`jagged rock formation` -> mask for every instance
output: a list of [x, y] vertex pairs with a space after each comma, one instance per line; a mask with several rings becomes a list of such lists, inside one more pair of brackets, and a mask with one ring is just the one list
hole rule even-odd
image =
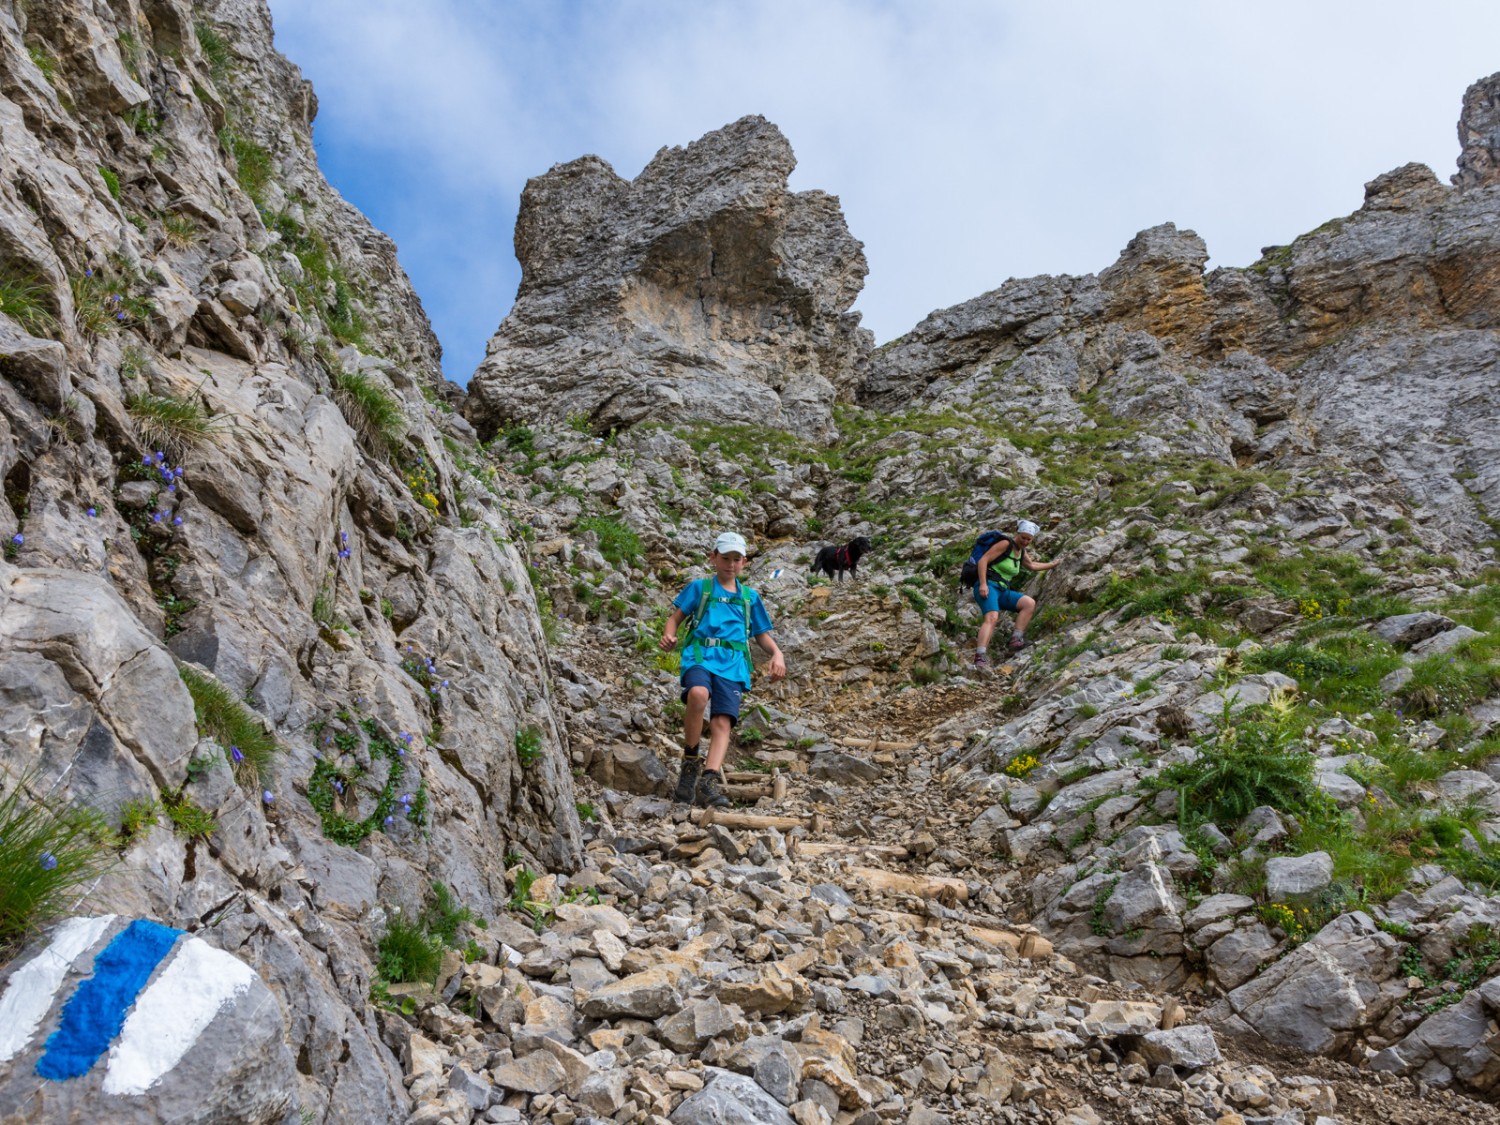
[[524, 272], [517, 297], [471, 382], [467, 416], [487, 434], [507, 421], [561, 420], [582, 413], [597, 433], [647, 420], [708, 420], [769, 425], [812, 437], [830, 430], [832, 401], [858, 380], [871, 342], [851, 308], [867, 271], [860, 243], [850, 236], [835, 197], [816, 191], [789, 193], [786, 181], [796, 162], [785, 136], [762, 117], [746, 117], [683, 148], [663, 149], [634, 181], [625, 181], [598, 157], [585, 156], [530, 180], [523, 194], [514, 244]]
[[1500, 510], [1500, 396], [1495, 395], [1500, 270], [1494, 220], [1500, 193], [1494, 183], [1496, 78], [1470, 88], [1459, 130], [1464, 147], [1454, 188], [1445, 188], [1425, 166], [1407, 165], [1370, 182], [1362, 209], [1277, 248], [1249, 268], [1204, 271], [1207, 250], [1199, 237], [1168, 224], [1143, 232], [1099, 276], [1027, 278], [933, 315], [874, 356], [859, 398], [874, 407], [974, 407], [1008, 398], [1017, 416], [1036, 422], [1080, 418], [1070, 396], [1096, 388], [1111, 410], [1128, 417], [1148, 418], [1171, 445], [1243, 465], [1304, 469], [1336, 463], [1365, 475], [1373, 488], [1405, 496], [1441, 547], [1479, 543], [1490, 536], [1486, 515]]

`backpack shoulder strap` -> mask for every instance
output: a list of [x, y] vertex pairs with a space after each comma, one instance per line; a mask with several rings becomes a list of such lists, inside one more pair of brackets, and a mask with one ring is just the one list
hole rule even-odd
[[712, 594], [713, 576], [698, 581], [699, 593], [698, 601], [695, 608], [688, 616], [685, 621], [687, 628], [683, 635], [684, 646], [689, 638], [696, 632], [698, 627], [705, 618], [708, 604]]

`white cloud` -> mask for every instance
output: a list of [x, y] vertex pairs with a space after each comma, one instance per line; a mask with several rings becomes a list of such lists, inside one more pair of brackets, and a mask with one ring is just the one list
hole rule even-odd
[[[388, 185], [361, 178], [359, 190], [401, 195], [413, 229], [392, 232], [449, 349], [449, 377], [467, 379], [516, 284], [508, 234], [522, 185], [554, 163], [595, 151], [630, 177], [663, 145], [681, 145], [746, 113], [763, 113], [784, 130], [801, 161], [792, 184], [839, 194], [853, 234], [864, 241], [872, 272], [858, 306], [880, 340], [903, 333], [931, 310], [974, 296], [1012, 276], [1103, 269], [1137, 230], [1168, 219], [1203, 234], [1216, 263], [1235, 265], [1359, 205], [1365, 180], [1413, 159], [1448, 177], [1458, 152], [1454, 127], [1464, 87], [1494, 70], [1500, 6], [1478, 2], [1408, 5], [1269, 2], [1237, 7], [1160, 0], [1045, 4], [844, 0], [583, 3], [432, 0], [420, 8], [387, 0], [272, 0], [282, 49], [314, 79], [322, 105], [318, 134], [362, 151], [406, 154], [400, 164], [421, 173]], [[499, 259], [509, 279], [501, 305], [492, 305]], [[473, 248], [477, 214], [490, 245]]]

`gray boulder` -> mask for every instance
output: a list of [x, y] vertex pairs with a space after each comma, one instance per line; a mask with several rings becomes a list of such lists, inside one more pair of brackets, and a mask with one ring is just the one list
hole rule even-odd
[[788, 1110], [749, 1077], [715, 1067], [707, 1067], [703, 1073], [707, 1076], [705, 1088], [685, 1099], [671, 1115], [669, 1120], [675, 1125], [796, 1125]]
[[1404, 984], [1394, 980], [1403, 947], [1399, 941], [1377, 929], [1373, 920], [1361, 911], [1340, 916], [1302, 946], [1226, 996], [1206, 1013], [1211, 1024], [1231, 1032], [1250, 1030], [1270, 1042], [1315, 1053], [1335, 1053], [1348, 1044], [1360, 1030], [1377, 1022], [1405, 992]]
[[1394, 646], [1407, 648], [1438, 634], [1455, 628], [1456, 622], [1440, 614], [1425, 611], [1388, 617], [1375, 624], [1372, 629], [1378, 636]]
[[1430, 1084], [1446, 1087], [1455, 1082], [1481, 1093], [1491, 1092], [1500, 1081], [1500, 1054], [1495, 1049], [1491, 1029], [1496, 1013], [1500, 1011], [1500, 980], [1491, 979], [1478, 989], [1468, 992], [1459, 1002], [1428, 1017], [1400, 1041], [1380, 1052], [1369, 1064], [1373, 1070], [1404, 1075], [1417, 1075]]
[[1221, 1056], [1212, 1028], [1201, 1024], [1191, 1024], [1168, 1030], [1152, 1031], [1141, 1038], [1138, 1049], [1149, 1066], [1168, 1065], [1178, 1069], [1197, 1070], [1219, 1061]]
[[1271, 902], [1284, 902], [1289, 899], [1317, 892], [1330, 885], [1333, 874], [1333, 862], [1328, 853], [1320, 851], [1293, 857], [1275, 857], [1266, 861], [1266, 894]]

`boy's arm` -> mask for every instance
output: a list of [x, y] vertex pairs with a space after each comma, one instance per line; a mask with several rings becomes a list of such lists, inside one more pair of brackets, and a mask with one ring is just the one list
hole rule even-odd
[[784, 657], [771, 633], [767, 631], [757, 635], [754, 639], [758, 646], [771, 657], [770, 676], [773, 681], [780, 680], [786, 676], [786, 666]]
[[663, 634], [659, 643], [660, 648], [669, 651], [677, 645], [677, 628], [687, 615], [681, 610], [674, 607], [673, 611], [669, 616], [664, 625]]

